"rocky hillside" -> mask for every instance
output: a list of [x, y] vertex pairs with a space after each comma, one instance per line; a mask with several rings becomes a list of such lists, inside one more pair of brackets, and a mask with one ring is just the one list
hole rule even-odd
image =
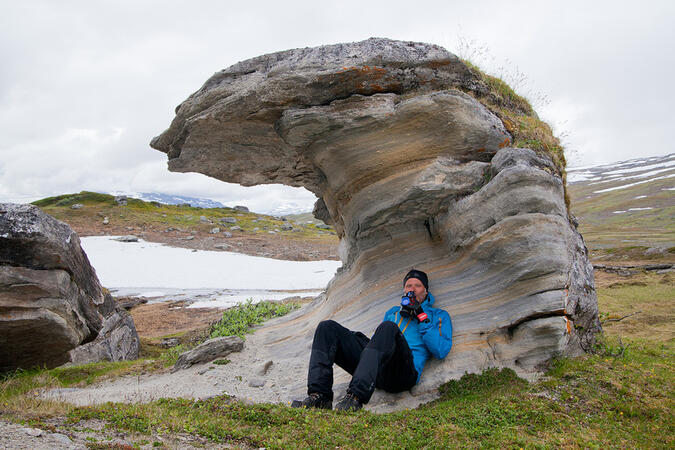
[[332, 228], [318, 221], [307, 223], [285, 218], [258, 214], [241, 209], [229, 208], [202, 208], [183, 205], [170, 205], [85, 191], [77, 194], [69, 194], [37, 200], [34, 204], [50, 215], [70, 225], [80, 236], [103, 235], [134, 235], [149, 241], [160, 242], [176, 246], [196, 249], [234, 251], [251, 255], [293, 260], [307, 260], [336, 259], [337, 238]]
[[579, 222], [579, 229], [587, 242], [593, 261], [612, 260], [675, 260], [675, 153], [664, 156], [631, 160], [608, 165], [567, 169], [568, 192], [571, 198], [571, 209]]

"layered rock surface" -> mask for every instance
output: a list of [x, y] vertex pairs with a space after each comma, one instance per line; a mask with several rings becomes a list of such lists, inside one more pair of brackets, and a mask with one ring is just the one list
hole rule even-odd
[[113, 361], [136, 358], [139, 351], [139, 341], [133, 321], [126, 311], [116, 306], [111, 296], [103, 290], [94, 271], [81, 247], [78, 236], [65, 224], [44, 213], [37, 207], [30, 205], [0, 204], [0, 371], [37, 366], [54, 367], [68, 362], [87, 363], [104, 359]]
[[[412, 267], [427, 271], [438, 306], [448, 311], [454, 320], [454, 347], [446, 360], [429, 362], [416, 393], [428, 392], [447, 379], [494, 366], [512, 367], [521, 374], [533, 373], [554, 356], [577, 353], [589, 348], [599, 327], [593, 277], [583, 240], [569, 220], [560, 170], [548, 157], [531, 150], [511, 147], [511, 137], [499, 118], [475, 98], [488, 95], [488, 87], [456, 57], [438, 46], [373, 38], [363, 42], [293, 50], [257, 57], [218, 72], [177, 108], [171, 127], [150, 144], [168, 155], [171, 171], [197, 171], [225, 181], [245, 184], [280, 183], [307, 188], [318, 196], [314, 216], [334, 225], [340, 238], [339, 252], [343, 265], [323, 296], [306, 312], [260, 330], [270, 355], [277, 360], [305, 361], [297, 370], [297, 391], [302, 391], [313, 330], [321, 319], [331, 318], [367, 333], [374, 331], [385, 311], [399, 300], [403, 275]], [[388, 400], [375, 396], [373, 402]]]

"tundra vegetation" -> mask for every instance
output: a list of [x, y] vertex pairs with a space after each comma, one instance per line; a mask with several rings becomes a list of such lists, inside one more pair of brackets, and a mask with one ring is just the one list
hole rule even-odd
[[[81, 428], [91, 419], [103, 421], [110, 430], [127, 433], [135, 443], [156, 442], [159, 447], [170, 435], [193, 435], [212, 443], [223, 443], [254, 448], [323, 447], [340, 448], [387, 447], [572, 447], [598, 448], [609, 447], [672, 447], [675, 443], [673, 408], [675, 399], [673, 376], [675, 372], [673, 286], [671, 275], [641, 272], [626, 280], [618, 276], [606, 275], [600, 281], [598, 289], [604, 335], [593, 353], [577, 359], [557, 359], [538, 381], [530, 383], [520, 379], [512, 371], [492, 369], [480, 374], [470, 374], [441, 386], [439, 399], [414, 410], [380, 414], [365, 411], [348, 415], [331, 411], [297, 410], [283, 404], [246, 404], [224, 395], [206, 400], [164, 399], [145, 404], [107, 404], [89, 407], [80, 407], [41, 399], [38, 393], [45, 388], [82, 386], [123, 375], [141, 375], [170, 365], [157, 363], [161, 355], [173, 351], [155, 348], [153, 357], [146, 354], [141, 360], [45, 370], [20, 371], [4, 375], [0, 384], [1, 418], [66, 433]], [[227, 316], [241, 315], [236, 309]]]

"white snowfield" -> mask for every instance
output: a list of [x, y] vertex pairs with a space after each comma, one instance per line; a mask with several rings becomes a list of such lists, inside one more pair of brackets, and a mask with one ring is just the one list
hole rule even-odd
[[[113, 240], [118, 236], [81, 237], [82, 245], [102, 284], [109, 289], [149, 297], [162, 297], [172, 290], [193, 290], [199, 293], [196, 297], [209, 297], [201, 302], [197, 302], [192, 306], [215, 306], [226, 307], [243, 301], [248, 298], [259, 299], [279, 299], [295, 295], [306, 296], [316, 296], [324, 289], [342, 263], [330, 260], [304, 262], [279, 260], [229, 252], [201, 251], [166, 246], [162, 244], [143, 241], [126, 243]], [[210, 290], [216, 295], [207, 295]]]

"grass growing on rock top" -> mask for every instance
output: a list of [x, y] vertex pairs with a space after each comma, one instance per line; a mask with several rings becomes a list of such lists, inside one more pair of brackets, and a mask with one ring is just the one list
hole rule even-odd
[[566, 162], [564, 151], [559, 139], [555, 137], [549, 125], [540, 119], [527, 99], [519, 95], [505, 82], [497, 77], [487, 74], [468, 60], [462, 60], [476, 76], [485, 83], [488, 89], [488, 95], [478, 96], [473, 92], [467, 92], [477, 97], [479, 101], [500, 118], [505, 128], [514, 139], [510, 146], [527, 148], [549, 155], [564, 177]]

